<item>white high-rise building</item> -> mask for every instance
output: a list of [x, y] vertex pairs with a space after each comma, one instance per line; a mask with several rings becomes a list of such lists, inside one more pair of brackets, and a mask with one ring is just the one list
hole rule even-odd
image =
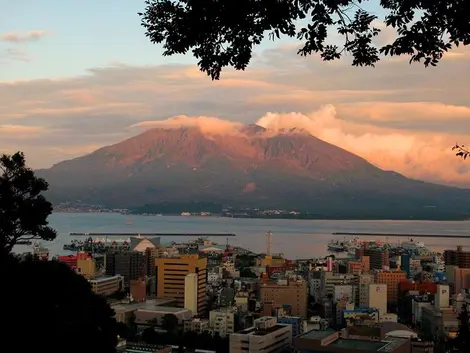
[[189, 310], [191, 310], [193, 316], [198, 314], [198, 275], [195, 273], [190, 273], [185, 276], [184, 289], [184, 307]]
[[368, 299], [368, 307], [371, 308], [378, 309], [380, 314], [383, 315], [387, 313], [387, 284], [369, 284]]

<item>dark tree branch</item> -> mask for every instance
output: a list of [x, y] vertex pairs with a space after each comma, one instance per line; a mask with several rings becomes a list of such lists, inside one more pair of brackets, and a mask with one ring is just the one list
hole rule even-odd
[[470, 149], [469, 149], [463, 145], [459, 145], [457, 144], [451, 149], [454, 151], [456, 151], [456, 156], [463, 158], [465, 161], [469, 156], [470, 158]]
[[[454, 47], [470, 45], [470, 22], [467, 17], [470, 12], [470, 0], [380, 0], [380, 6], [387, 13], [382, 20], [385, 25], [396, 30], [397, 38], [391, 43], [378, 48], [371, 40], [380, 33], [380, 29], [374, 27], [377, 16], [364, 10], [360, 5], [370, 0], [243, 0], [231, 1], [209, 0], [147, 0], [144, 12], [139, 14], [150, 42], [163, 44], [165, 56], [191, 52], [198, 60], [198, 67], [213, 79], [219, 79], [223, 68], [229, 66], [243, 71], [251, 61], [253, 48], [261, 43], [266, 34], [273, 40], [284, 36], [298, 39], [303, 45], [297, 54], [304, 55], [319, 54], [324, 61], [340, 59], [345, 54], [352, 55], [352, 66], [375, 66], [383, 56], [409, 55], [411, 62], [420, 62], [426, 66], [436, 66], [445, 53]], [[343, 48], [326, 43], [332, 30], [344, 37]], [[354, 16], [347, 15], [355, 8]], [[308, 22], [299, 28], [299, 23]]]

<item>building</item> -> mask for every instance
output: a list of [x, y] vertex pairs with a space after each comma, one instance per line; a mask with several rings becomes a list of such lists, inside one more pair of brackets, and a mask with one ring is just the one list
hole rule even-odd
[[76, 269], [78, 260], [91, 258], [91, 257], [88, 253], [84, 252], [78, 252], [77, 254], [73, 255], [62, 255], [57, 257], [58, 261], [66, 264], [70, 267], [74, 269]]
[[368, 308], [378, 309], [381, 316], [387, 313], [387, 301], [388, 293], [386, 284], [369, 284], [368, 299]]
[[148, 352], [155, 353], [172, 353], [172, 346], [162, 346], [142, 343], [132, 342], [126, 342], [122, 344], [118, 344], [117, 349], [116, 347], [116, 352], [121, 353], [150, 353]]
[[387, 298], [388, 304], [393, 304], [391, 305], [397, 304], [398, 300], [399, 286], [399, 282], [406, 279], [406, 273], [402, 271], [377, 271], [375, 275], [375, 284], [387, 284]]
[[147, 276], [151, 277], [155, 277], [156, 275], [156, 270], [155, 266], [156, 262], [156, 259], [165, 257], [165, 250], [166, 248], [162, 246], [156, 246], [154, 247], [150, 247], [145, 250], [146, 257], [147, 263]]
[[278, 324], [276, 318], [272, 317], [262, 317], [254, 321], [254, 326], [230, 335], [230, 353], [257, 353], [262, 352], [279, 353], [282, 349], [291, 344], [292, 340], [292, 330], [290, 325]]
[[398, 287], [399, 293], [399, 297], [403, 295], [407, 292], [415, 291], [417, 292], [430, 293], [435, 294], [437, 291], [437, 285], [436, 283], [428, 282], [418, 282], [412, 281], [405, 279], [404, 279], [399, 282]]
[[174, 299], [149, 299], [143, 302], [123, 303], [119, 303], [111, 304], [111, 308], [115, 311], [115, 317], [118, 322], [125, 323], [129, 323], [137, 310], [142, 309], [147, 310], [151, 310], [157, 307], [170, 306], [174, 304]]
[[195, 273], [190, 273], [185, 276], [184, 283], [184, 308], [191, 310], [194, 316], [198, 314], [198, 275]]
[[458, 246], [456, 250], [445, 250], [444, 253], [444, 260], [446, 267], [449, 266], [456, 266], [460, 268], [470, 268], [470, 251], [463, 251], [462, 246]]
[[357, 276], [352, 274], [339, 274], [331, 272], [325, 271], [320, 271], [320, 285], [319, 298], [324, 298], [328, 296], [335, 296], [336, 287], [342, 285], [340, 286], [347, 285], [351, 285], [355, 283]]
[[88, 280], [91, 285], [93, 292], [99, 295], [107, 296], [123, 289], [123, 280], [122, 276], [118, 275], [112, 276], [103, 276]]
[[423, 331], [427, 332], [440, 338], [446, 337], [455, 338], [459, 325], [457, 312], [450, 304], [450, 290], [448, 285], [437, 285], [437, 292], [434, 298], [434, 306], [427, 306], [422, 308], [422, 325]]
[[163, 327], [163, 318], [168, 314], [174, 315], [178, 320], [178, 325], [183, 326], [185, 321], [191, 319], [192, 313], [188, 310], [183, 308], [162, 306], [145, 305], [134, 311], [135, 317], [135, 323], [138, 325], [146, 326], [151, 324], [158, 327]]
[[464, 289], [470, 289], [470, 268], [455, 268], [454, 271], [454, 293], [459, 293]]
[[236, 308], [224, 308], [210, 311], [209, 316], [209, 325], [214, 333], [218, 333], [221, 337], [225, 337], [235, 332], [236, 320], [237, 309]]
[[141, 278], [142, 279], [132, 280], [130, 282], [130, 294], [134, 301], [138, 302], [142, 302], [146, 300], [147, 294], [147, 283], [145, 279]]
[[279, 316], [277, 319], [277, 323], [291, 325], [292, 329], [292, 337], [295, 337], [305, 332], [306, 332], [307, 323], [305, 319], [300, 317], [288, 316]]
[[105, 269], [106, 275], [121, 275], [124, 279], [124, 286], [128, 289], [130, 285], [130, 281], [138, 279], [147, 272], [145, 254], [141, 252], [127, 251], [113, 252], [115, 251], [108, 251], [105, 255]]
[[430, 341], [425, 341], [417, 339], [412, 339], [411, 342], [411, 353], [434, 353], [434, 342]]
[[358, 309], [348, 310], [343, 310], [343, 318], [347, 326], [362, 325], [370, 325], [379, 323], [380, 319], [380, 314], [377, 309], [369, 308], [362, 308]]
[[285, 262], [285, 259], [281, 256], [277, 256], [265, 255], [264, 257], [260, 257], [256, 259], [256, 265], [257, 267], [261, 267], [265, 269], [268, 266], [273, 266], [275, 267], [280, 266], [284, 266]]
[[335, 301], [340, 300], [355, 301], [356, 295], [356, 289], [353, 285], [343, 284], [339, 284], [334, 287], [334, 291], [333, 298]]
[[[382, 338], [379, 336], [374, 337], [370, 336], [360, 336], [356, 338], [351, 335], [348, 338], [344, 337], [338, 332], [331, 330], [325, 331], [310, 331], [304, 334], [294, 338], [294, 348], [295, 352], [322, 353], [330, 352], [335, 353], [367, 353], [376, 352], [399, 353], [409, 353], [411, 348], [410, 340], [406, 338], [388, 337]], [[381, 330], [376, 330], [378, 335]]]
[[348, 269], [347, 272], [351, 274], [359, 275], [364, 273], [365, 274], [370, 272], [370, 257], [368, 256], [361, 256], [360, 260], [356, 261], [349, 261], [347, 264]]
[[373, 283], [374, 283], [374, 276], [369, 274], [360, 274], [355, 280], [356, 285], [358, 293], [356, 297], [356, 304], [360, 308], [368, 308], [369, 304], [369, 285]]
[[156, 274], [157, 272], [156, 289], [157, 297], [168, 298], [175, 298], [178, 306], [185, 307], [185, 284], [190, 282], [194, 284], [194, 277], [190, 277], [186, 283], [186, 276], [189, 274], [197, 274], [197, 314], [203, 314], [206, 310], [206, 294], [207, 272], [207, 258], [199, 258], [199, 255], [191, 254], [193, 255], [182, 255], [178, 257], [156, 259]]
[[362, 247], [356, 250], [356, 258], [362, 259], [365, 255], [369, 257], [369, 270], [381, 270], [390, 266], [390, 262], [389, 251], [387, 248], [377, 248], [379, 247], [370, 248], [368, 243], [364, 243]]
[[210, 331], [209, 321], [207, 320], [202, 320], [198, 318], [188, 320], [184, 321], [184, 331], [190, 331], [197, 332], [198, 334], [208, 331], [206, 332]]
[[289, 314], [294, 316], [307, 317], [308, 301], [308, 289], [307, 282], [302, 279], [289, 278], [276, 281], [269, 280], [261, 282], [260, 292], [261, 299], [264, 303], [269, 302], [273, 304], [273, 307], [282, 307], [289, 308]]
[[95, 277], [97, 272], [96, 267], [96, 263], [95, 259], [91, 257], [85, 257], [87, 258], [82, 257], [84, 258], [77, 258], [76, 267], [76, 272], [81, 275], [88, 279], [91, 279]]
[[131, 237], [130, 240], [130, 249], [133, 251], [142, 252], [146, 252], [148, 248], [149, 249], [158, 248], [160, 245], [160, 237], [154, 237], [148, 238], [140, 236], [135, 236], [137, 237]]
[[400, 269], [404, 271], [406, 274], [408, 279], [409, 278], [411, 277], [411, 270], [410, 255], [408, 254], [403, 254], [400, 256], [400, 260], [401, 264]]

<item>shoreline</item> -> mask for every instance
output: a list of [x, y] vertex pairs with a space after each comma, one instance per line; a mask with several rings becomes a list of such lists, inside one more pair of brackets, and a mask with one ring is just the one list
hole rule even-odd
[[280, 220], [308, 220], [331, 221], [408, 221], [445, 222], [469, 222], [470, 219], [461, 217], [449, 218], [451, 217], [433, 218], [411, 218], [398, 217], [394, 218], [378, 217], [323, 217], [305, 214], [300, 216], [288, 215], [275, 215], [253, 216], [239, 215], [241, 216], [233, 215], [232, 216], [226, 215], [192, 215], [170, 214], [156, 214], [134, 213], [125, 213], [106, 211], [53, 211], [52, 214], [58, 214], [62, 213], [71, 214], [118, 214], [124, 216], [155, 217], [171, 217], [194, 218], [225, 218], [248, 219]]

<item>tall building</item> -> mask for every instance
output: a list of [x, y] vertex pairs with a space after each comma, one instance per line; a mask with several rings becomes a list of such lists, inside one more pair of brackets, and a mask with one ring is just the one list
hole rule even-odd
[[308, 301], [308, 288], [306, 280], [300, 280], [287, 278], [282, 280], [274, 281], [269, 280], [261, 282], [260, 290], [261, 300], [266, 303], [271, 302], [274, 307], [283, 307], [288, 308], [289, 314], [295, 316], [307, 317]]
[[368, 308], [378, 309], [381, 316], [387, 313], [387, 284], [369, 284], [368, 299]]
[[456, 294], [460, 293], [463, 289], [470, 289], [470, 268], [455, 268], [454, 271], [454, 293]]
[[198, 275], [195, 273], [190, 273], [185, 276], [184, 293], [184, 308], [191, 310], [193, 315], [198, 315]]
[[437, 288], [437, 294], [436, 292], [434, 303], [435, 301], [435, 308], [438, 309], [444, 308], [448, 308], [450, 303], [450, 299], [449, 286], [445, 285], [438, 285]]
[[389, 267], [390, 264], [389, 251], [387, 248], [377, 248], [379, 247], [370, 248], [367, 243], [361, 248], [356, 250], [356, 257], [361, 259], [365, 256], [369, 256], [369, 266], [370, 270], [381, 270], [385, 267]]
[[128, 251], [114, 252], [111, 251], [106, 253], [105, 258], [105, 268], [107, 276], [121, 275], [124, 279], [124, 287], [129, 288], [131, 280], [137, 280], [144, 274], [147, 272], [146, 259], [145, 254], [141, 252]]
[[401, 270], [405, 271], [407, 275], [407, 279], [411, 277], [411, 270], [410, 255], [408, 254], [404, 254], [400, 256], [401, 264]]
[[218, 333], [220, 337], [225, 337], [235, 332], [235, 327], [237, 308], [235, 307], [233, 308], [218, 308], [220, 309], [210, 311], [209, 316], [209, 324], [214, 333]]
[[457, 266], [460, 268], [470, 268], [470, 251], [463, 251], [462, 246], [458, 246], [456, 250], [445, 250], [444, 253], [444, 259], [446, 267], [449, 266]]
[[367, 274], [363, 274], [358, 276], [357, 281], [358, 294], [356, 298], [356, 305], [357, 303], [359, 308], [368, 308], [369, 302], [368, 298], [369, 294], [369, 285], [374, 282], [374, 277], [371, 275]]
[[347, 272], [351, 274], [356, 274], [356, 275], [368, 273], [370, 272], [370, 260], [369, 256], [363, 256], [359, 259], [361, 260], [353, 261], [349, 261], [347, 264], [348, 268]]
[[[189, 274], [197, 274], [197, 313], [202, 315], [206, 310], [206, 298], [207, 268], [207, 258], [201, 258], [197, 255], [192, 254], [190, 255], [182, 255], [178, 257], [156, 259], [156, 289], [157, 297], [170, 298], [175, 298], [178, 306], [184, 307], [185, 303], [185, 292], [186, 276]], [[188, 278], [188, 286], [190, 281]]]
[[398, 300], [399, 290], [399, 285], [401, 281], [406, 279], [406, 273], [402, 271], [377, 271], [375, 275], [375, 283], [380, 284], [387, 284], [387, 299], [389, 304], [396, 304]]

